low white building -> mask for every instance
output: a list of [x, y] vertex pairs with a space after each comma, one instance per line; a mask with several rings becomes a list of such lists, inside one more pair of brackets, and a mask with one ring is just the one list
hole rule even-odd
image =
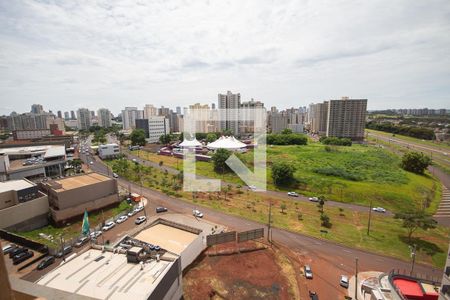
[[105, 159], [117, 157], [120, 153], [120, 146], [115, 143], [111, 143], [113, 144], [104, 144], [99, 146], [98, 148], [98, 152], [99, 156], [101, 159]]
[[169, 119], [163, 116], [149, 116], [148, 120], [149, 136], [147, 140], [148, 143], [155, 143], [159, 142], [159, 138], [163, 135], [170, 134], [170, 130]]

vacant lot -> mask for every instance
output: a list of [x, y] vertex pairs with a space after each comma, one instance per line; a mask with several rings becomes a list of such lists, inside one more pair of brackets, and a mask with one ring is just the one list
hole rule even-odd
[[[211, 256], [205, 255], [200, 257], [187, 272], [183, 278], [184, 299], [299, 299], [299, 292], [297, 280], [299, 277], [299, 269], [295, 268], [291, 260], [278, 249], [267, 248], [267, 249], [243, 253], [220, 256]], [[223, 250], [226, 248], [235, 248], [234, 242], [232, 245], [226, 244], [217, 246], [217, 250], [208, 250], [212, 253]], [[241, 243], [240, 246], [248, 249], [255, 248], [257, 245], [253, 242]]]

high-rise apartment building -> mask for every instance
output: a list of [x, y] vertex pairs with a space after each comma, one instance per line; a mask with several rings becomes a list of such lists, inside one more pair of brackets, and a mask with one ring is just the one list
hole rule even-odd
[[98, 124], [101, 127], [107, 128], [112, 126], [111, 117], [111, 111], [105, 108], [101, 108], [97, 110]]
[[353, 140], [364, 140], [364, 132], [367, 108], [367, 99], [349, 99], [348, 97], [344, 97], [339, 100], [330, 100], [328, 104], [327, 125], [326, 136], [350, 138]]
[[211, 119], [211, 112], [209, 106], [206, 104], [195, 103], [197, 104], [191, 105], [189, 107], [188, 114], [190, 119], [195, 121], [195, 132], [201, 133], [205, 133], [209, 132], [208, 124]]
[[328, 101], [326, 101], [322, 103], [312, 104], [310, 105], [308, 115], [308, 120], [311, 132], [317, 134], [321, 135], [325, 135], [327, 130], [328, 103]]
[[31, 113], [38, 114], [40, 114], [44, 112], [43, 107], [42, 105], [38, 104], [33, 104], [31, 107]]
[[123, 129], [126, 130], [130, 130], [135, 129], [136, 123], [136, 119], [143, 119], [143, 112], [142, 110], [138, 110], [137, 107], [125, 107], [125, 108], [122, 112]]
[[72, 111], [74, 110], [70, 111], [70, 117], [72, 120], [76, 120], [76, 116], [74, 111]]
[[160, 107], [162, 108], [158, 108], [158, 115], [161, 116], [167, 116], [165, 117], [169, 116], [170, 112], [170, 109], [163, 106]]
[[157, 143], [162, 135], [170, 134], [170, 130], [169, 119], [164, 116], [150, 116], [152, 117], [148, 118], [149, 134], [148, 142], [151, 143]]
[[69, 112], [65, 111], [67, 112], [64, 112], [64, 118], [65, 120], [69, 120], [70, 117]]
[[181, 107], [179, 106], [176, 107], [176, 112], [177, 114], [181, 114]]
[[150, 104], [146, 104], [144, 108], [143, 116], [145, 120], [151, 116], [157, 116], [158, 114], [158, 109], [154, 106]]
[[220, 131], [230, 130], [232, 134], [237, 136], [240, 134], [239, 129], [239, 120], [240, 98], [240, 93], [234, 94], [230, 91], [227, 91], [227, 94], [218, 94], [218, 107], [220, 111], [219, 114], [219, 127]]
[[90, 128], [91, 124], [91, 116], [90, 111], [86, 108], [81, 108], [77, 110], [77, 117], [78, 129], [81, 130], [87, 130]]
[[58, 118], [62, 118], [62, 113], [59, 109], [59, 111], [57, 111], [57, 116]]
[[255, 101], [253, 98], [249, 101], [245, 101], [241, 103], [240, 108], [239, 115], [241, 121], [240, 122], [240, 133], [250, 133], [254, 132], [254, 122], [253, 120], [255, 117], [254, 109], [263, 109], [265, 104], [260, 101]]

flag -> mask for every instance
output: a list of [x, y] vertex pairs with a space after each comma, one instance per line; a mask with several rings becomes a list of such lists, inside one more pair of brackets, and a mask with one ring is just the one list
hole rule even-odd
[[89, 234], [90, 228], [88, 217], [88, 214], [86, 208], [85, 210], [83, 219], [82, 228], [82, 234], [85, 235]]

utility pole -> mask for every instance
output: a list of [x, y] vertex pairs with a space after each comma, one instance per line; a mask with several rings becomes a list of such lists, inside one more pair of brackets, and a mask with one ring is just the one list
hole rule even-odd
[[273, 201], [269, 200], [269, 208], [268, 225], [268, 231], [267, 236], [268, 242], [272, 243], [271, 242], [270, 234], [271, 232], [271, 221], [272, 223], [271, 216], [272, 202]]
[[358, 259], [356, 256], [355, 261], [355, 298], [354, 296], [355, 300], [357, 300], [358, 299], [357, 294], [358, 296], [357, 290], [358, 292]]
[[412, 275], [414, 270], [416, 254], [416, 245], [415, 243], [412, 247], [410, 246], [411, 255], [412, 259], [412, 264], [410, 274], [411, 277]]
[[372, 204], [372, 200], [370, 201], [369, 212], [369, 217], [368, 222], [367, 235], [370, 235], [370, 230], [371, 220]]

